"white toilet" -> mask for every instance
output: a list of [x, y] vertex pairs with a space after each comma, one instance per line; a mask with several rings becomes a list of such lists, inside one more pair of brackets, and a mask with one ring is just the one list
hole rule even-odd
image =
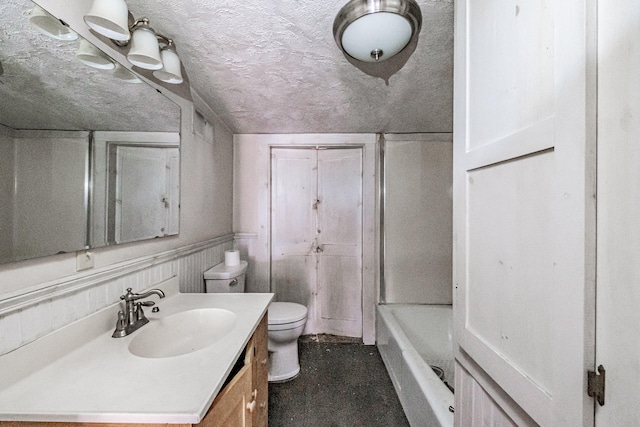
[[[285, 302], [271, 302], [268, 311], [268, 345], [269, 357], [268, 378], [269, 382], [283, 382], [294, 378], [300, 371], [298, 352], [298, 339], [303, 332], [307, 317], [307, 308], [300, 304]], [[207, 270], [203, 274], [207, 293], [243, 293], [245, 289], [245, 276], [248, 263], [243, 260], [236, 266], [228, 266], [223, 262]]]
[[292, 379], [297, 376], [300, 371], [298, 352], [298, 339], [302, 333], [307, 319], [307, 308], [300, 304], [288, 302], [272, 302], [269, 307], [268, 312], [268, 343], [269, 359], [268, 378], [269, 382], [282, 382]]

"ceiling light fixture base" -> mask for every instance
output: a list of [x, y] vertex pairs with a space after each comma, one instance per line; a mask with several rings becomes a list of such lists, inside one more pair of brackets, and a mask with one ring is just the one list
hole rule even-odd
[[339, 12], [334, 21], [333, 32], [336, 43], [345, 54], [357, 60], [365, 62], [380, 62], [390, 59], [406, 48], [412, 41], [416, 40], [421, 29], [422, 21], [421, 11], [415, 0], [350, 0]]

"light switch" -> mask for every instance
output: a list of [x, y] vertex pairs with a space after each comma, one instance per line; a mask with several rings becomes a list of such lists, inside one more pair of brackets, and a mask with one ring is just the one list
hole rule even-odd
[[94, 267], [94, 257], [92, 252], [88, 250], [78, 251], [76, 253], [77, 267], [77, 271], [89, 269]]

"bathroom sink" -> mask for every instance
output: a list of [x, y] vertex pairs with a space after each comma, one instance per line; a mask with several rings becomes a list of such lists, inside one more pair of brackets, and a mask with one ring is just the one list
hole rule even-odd
[[165, 317], [153, 320], [136, 332], [129, 346], [129, 351], [136, 356], [147, 358], [164, 358], [177, 356], [195, 352], [211, 345], [223, 338], [229, 333], [236, 323], [236, 314], [224, 309], [208, 308], [206, 309], [197, 309], [179, 312]]

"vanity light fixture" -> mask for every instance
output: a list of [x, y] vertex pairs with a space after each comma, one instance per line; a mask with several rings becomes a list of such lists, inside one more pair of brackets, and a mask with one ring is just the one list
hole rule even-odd
[[102, 35], [113, 40], [122, 41], [127, 41], [130, 39], [129, 24], [129, 16], [128, 7], [125, 0], [94, 0], [91, 8], [84, 18], [85, 23], [93, 30]]
[[115, 68], [115, 62], [86, 39], [82, 38], [75, 58], [82, 63], [93, 68], [104, 70], [111, 70]]
[[113, 73], [113, 76], [127, 83], [132, 83], [137, 84], [142, 82], [137, 76], [125, 67], [119, 64], [117, 64]]
[[366, 62], [377, 62], [387, 60], [399, 53], [413, 41], [417, 38], [421, 28], [422, 18], [420, 9], [415, 0], [350, 0], [339, 12], [334, 21], [333, 30], [335, 41], [343, 52], [355, 59]]
[[155, 32], [148, 24], [148, 20], [145, 18], [138, 20], [132, 29], [132, 34], [129, 53], [127, 55], [127, 60], [132, 64], [144, 69], [153, 70], [159, 70], [163, 67], [158, 40]]
[[166, 44], [160, 51], [163, 67], [162, 69], [154, 71], [153, 75], [161, 81], [172, 84], [179, 84], [183, 82], [183, 79], [181, 71], [181, 63], [176, 51], [175, 45], [171, 39], [166, 39]]
[[39, 6], [36, 5], [29, 15], [28, 21], [31, 26], [42, 34], [43, 34], [54, 39], [65, 41], [72, 41], [78, 39], [78, 34], [65, 25], [59, 20], [47, 12]]
[[179, 84], [183, 82], [181, 70], [181, 64], [173, 40], [157, 33], [150, 27], [148, 18], [135, 19], [128, 10], [125, 0], [94, 0], [91, 9], [83, 18], [89, 27], [99, 34], [110, 39], [119, 47], [129, 46], [129, 50], [126, 56], [128, 61], [135, 66], [152, 71], [155, 78], [163, 82], [173, 84]]

